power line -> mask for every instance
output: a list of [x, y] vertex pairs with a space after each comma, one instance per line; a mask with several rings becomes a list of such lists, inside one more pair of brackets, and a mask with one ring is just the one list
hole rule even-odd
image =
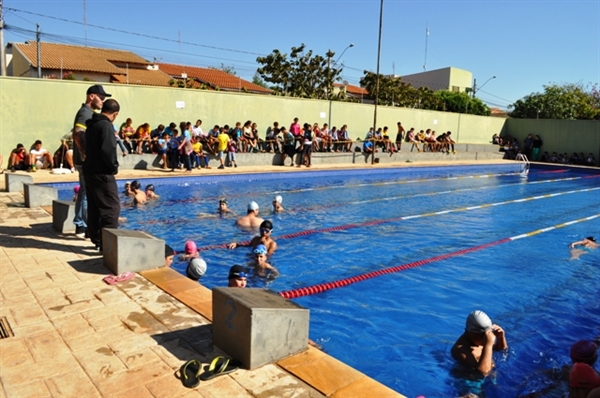
[[[212, 49], [216, 50], [232, 52], [246, 54], [260, 56], [264, 56], [265, 54], [251, 52], [242, 50], [230, 49], [221, 47], [205, 45], [196, 43], [187, 42], [156, 36], [133, 32], [91, 24], [85, 24], [88, 26], [96, 28], [121, 33], [141, 37], [164, 41], [181, 44]], [[12, 11], [19, 12], [51, 19], [80, 25], [84, 25], [82, 22], [51, 16], [13, 8], [7, 8], [5, 9]]]

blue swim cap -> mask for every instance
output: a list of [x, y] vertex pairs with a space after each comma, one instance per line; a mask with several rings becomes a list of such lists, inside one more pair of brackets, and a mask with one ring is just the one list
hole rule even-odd
[[261, 244], [258, 244], [254, 250], [253, 250], [255, 254], [267, 254], [267, 249], [265, 245]]

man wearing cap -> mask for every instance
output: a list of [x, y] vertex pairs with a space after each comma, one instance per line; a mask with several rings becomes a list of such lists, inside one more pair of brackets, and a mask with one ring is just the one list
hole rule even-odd
[[221, 216], [224, 216], [228, 214], [228, 213], [232, 213], [233, 215], [233, 211], [228, 208], [228, 203], [227, 199], [223, 198], [219, 200], [218, 214]]
[[271, 235], [273, 230], [273, 226], [272, 222], [268, 220], [264, 220], [260, 225], [259, 229], [260, 231], [260, 235], [256, 236], [250, 241], [246, 243], [236, 243], [234, 242], [229, 245], [229, 249], [234, 249], [239, 246], [241, 247], [246, 246], [250, 246], [254, 250], [259, 245], [264, 245], [267, 249], [267, 255], [271, 256], [277, 248], [276, 240], [273, 240]]
[[87, 231], [87, 199], [85, 181], [82, 167], [85, 156], [85, 151], [84, 136], [87, 128], [86, 123], [93, 115], [95, 110], [101, 110], [105, 98], [112, 96], [105, 92], [101, 85], [93, 85], [87, 89], [85, 102], [80, 108], [75, 117], [72, 131], [73, 141], [73, 164], [79, 175], [80, 192], [75, 207], [75, 215], [73, 222], [76, 227], [76, 237], [84, 238]]
[[259, 208], [258, 204], [254, 200], [248, 204], [247, 209], [247, 215], [239, 218], [236, 222], [237, 225], [244, 228], [258, 228], [264, 220], [258, 216]]
[[451, 353], [454, 359], [463, 365], [475, 369], [480, 372], [483, 376], [487, 376], [491, 371], [494, 365], [492, 355], [493, 351], [500, 351], [508, 348], [503, 328], [492, 323], [491, 319], [482, 311], [477, 310], [470, 313], [466, 322], [465, 332], [460, 336], [451, 349]]
[[107, 228], [118, 228], [118, 223], [120, 211], [120, 203], [118, 189], [115, 176], [118, 172], [118, 163], [116, 151], [116, 141], [113, 124], [120, 110], [120, 106], [116, 100], [110, 99], [103, 103], [101, 113], [93, 115], [91, 119], [86, 122], [87, 128], [85, 134], [85, 159], [83, 163], [83, 172], [87, 189], [88, 209], [88, 233], [91, 240], [96, 246], [98, 251], [102, 251], [102, 229]]

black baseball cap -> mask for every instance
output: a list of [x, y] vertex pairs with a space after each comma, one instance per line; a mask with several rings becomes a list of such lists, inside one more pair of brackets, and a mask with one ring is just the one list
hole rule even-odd
[[106, 93], [102, 85], [94, 85], [90, 87], [89, 87], [86, 93], [87, 95], [91, 94], [95, 94], [102, 95], [106, 97], [111, 97], [111, 94]]

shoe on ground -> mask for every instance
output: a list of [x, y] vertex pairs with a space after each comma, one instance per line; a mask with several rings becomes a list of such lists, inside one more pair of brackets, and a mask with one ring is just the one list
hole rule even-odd
[[14, 173], [15, 171], [16, 173], [16, 168], [13, 166], [11, 166], [10, 169], [10, 171]]
[[86, 237], [87, 233], [87, 229], [86, 227], [76, 226], [75, 233], [76, 237], [84, 239]]
[[37, 170], [38, 169], [34, 166], [31, 167], [31, 172], [36, 172]]
[[223, 169], [226, 168], [222, 165], [221, 165], [217, 168], [219, 169]]

